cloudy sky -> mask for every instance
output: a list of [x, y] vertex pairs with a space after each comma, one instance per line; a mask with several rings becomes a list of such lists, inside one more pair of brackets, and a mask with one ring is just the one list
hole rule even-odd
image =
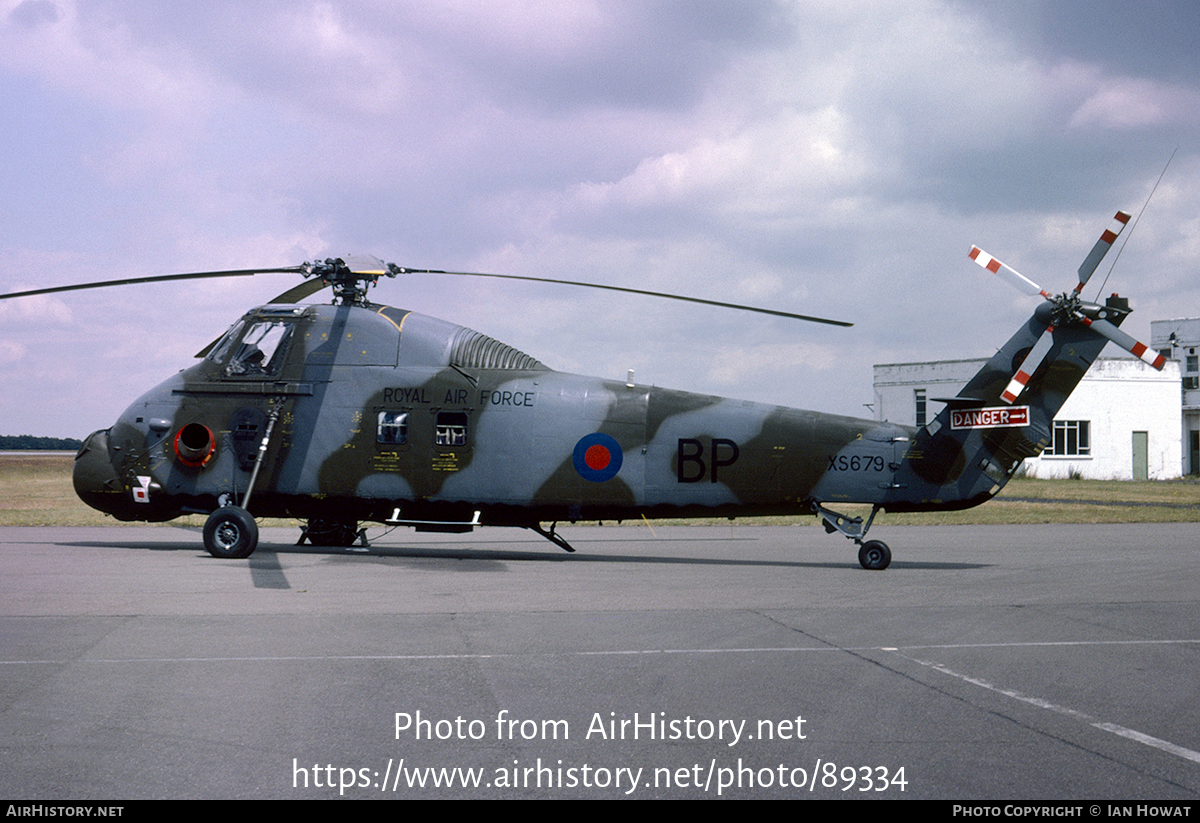
[[[639, 382], [870, 417], [872, 363], [988, 356], [1030, 312], [1032, 301], [967, 260], [973, 242], [1054, 291], [1071, 287], [1079, 264], [1118, 207], [1139, 213], [1172, 152], [1177, 152], [1104, 290], [1128, 294], [1137, 310], [1125, 328], [1148, 343], [1151, 319], [1200, 315], [1200, 60], [1195, 59], [1200, 3], [1055, 0], [866, 2], [479, 0], [164, 3], [147, 0], [0, 0], [1, 141], [0, 291], [172, 272], [282, 265], [362, 251], [406, 266], [554, 277], [684, 293], [854, 321], [845, 329], [572, 288], [429, 276], [383, 282], [373, 299], [462, 323], [523, 349], [556, 369], [623, 379], [632, 367]], [[112, 423], [127, 403], [175, 371], [245, 311], [293, 285], [284, 275], [103, 290], [0, 302], [0, 433], [80, 437]], [[1093, 299], [1114, 252], [1085, 294]]]

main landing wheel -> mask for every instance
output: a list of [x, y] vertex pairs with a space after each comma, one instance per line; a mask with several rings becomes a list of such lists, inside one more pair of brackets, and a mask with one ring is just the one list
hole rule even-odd
[[256, 549], [258, 538], [258, 527], [252, 515], [244, 509], [234, 506], [227, 506], [218, 509], [209, 516], [204, 527], [203, 534], [204, 546], [212, 556], [222, 559], [237, 559], [249, 557]]
[[858, 555], [861, 566], [868, 570], [882, 570], [887, 568], [891, 561], [891, 553], [889, 547], [881, 541], [872, 540], [864, 543], [860, 546]]

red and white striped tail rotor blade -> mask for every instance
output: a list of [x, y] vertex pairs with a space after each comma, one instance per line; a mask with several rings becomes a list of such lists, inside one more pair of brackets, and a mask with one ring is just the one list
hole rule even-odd
[[1052, 296], [1037, 284], [976, 246], [972, 246], [968, 256], [982, 267], [1002, 277], [1023, 292], [1032, 295], [1040, 295], [1047, 298]]
[[1091, 320], [1083, 316], [1082, 320], [1088, 327], [1104, 336], [1112, 342], [1125, 349], [1156, 369], [1161, 371], [1166, 361], [1165, 357], [1130, 336], [1108, 321], [1101, 319]]
[[1047, 327], [1027, 356], [1018, 368], [1015, 374], [1002, 394], [1000, 399], [1007, 404], [1013, 404], [1018, 398], [1028, 382], [1049, 353], [1053, 343], [1053, 337], [1054, 325]]
[[1118, 211], [1111, 224], [1102, 234], [1078, 270], [1079, 282], [1075, 289], [1076, 294], [1081, 292], [1087, 282], [1122, 231], [1131, 218], [1130, 214], [1124, 211]]

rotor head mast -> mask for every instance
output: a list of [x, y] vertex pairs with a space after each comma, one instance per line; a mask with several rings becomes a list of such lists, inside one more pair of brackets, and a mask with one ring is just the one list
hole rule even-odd
[[305, 262], [300, 268], [301, 273], [305, 278], [316, 277], [325, 285], [331, 286], [334, 292], [334, 304], [364, 306], [368, 303], [366, 298], [368, 290], [371, 286], [376, 284], [380, 276], [394, 277], [404, 271], [395, 265], [367, 255], [351, 255], [348, 261], [341, 258], [327, 258], [323, 261]]

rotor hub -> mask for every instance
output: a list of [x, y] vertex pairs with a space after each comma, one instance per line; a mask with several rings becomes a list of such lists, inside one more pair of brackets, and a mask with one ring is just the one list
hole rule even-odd
[[366, 298], [369, 288], [377, 282], [380, 276], [395, 277], [401, 270], [394, 265], [369, 256], [351, 256], [349, 261], [338, 258], [327, 258], [323, 261], [305, 262], [301, 268], [301, 272], [304, 277], [318, 277], [325, 284], [333, 288], [335, 305], [350, 305], [365, 306], [368, 302]]
[[1048, 299], [1052, 305], [1052, 324], [1057, 328], [1077, 321], [1079, 313], [1082, 307], [1082, 302], [1076, 292], [1065, 292]]

